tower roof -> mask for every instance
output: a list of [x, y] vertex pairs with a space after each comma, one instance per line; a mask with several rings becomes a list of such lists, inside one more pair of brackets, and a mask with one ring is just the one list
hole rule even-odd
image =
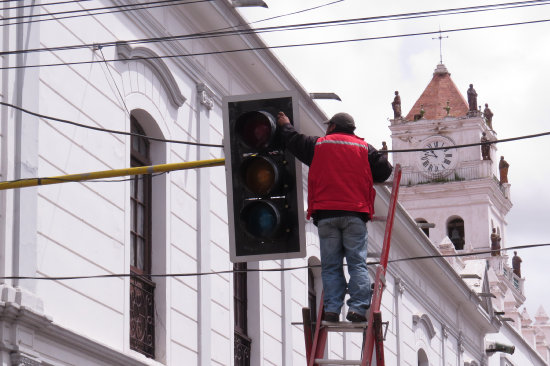
[[465, 116], [469, 110], [468, 104], [450, 77], [450, 74], [443, 64], [439, 64], [435, 70], [432, 79], [428, 85], [405, 118], [408, 120], [414, 120], [414, 115], [419, 114], [422, 104], [425, 111], [424, 118], [429, 120], [440, 119], [444, 118], [447, 114], [445, 109], [447, 105], [447, 101], [449, 101], [450, 111], [449, 115], [456, 117]]

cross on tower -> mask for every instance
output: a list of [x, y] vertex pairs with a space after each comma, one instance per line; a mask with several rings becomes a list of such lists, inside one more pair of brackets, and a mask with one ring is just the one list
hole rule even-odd
[[442, 39], [445, 38], [450, 38], [447, 36], [443, 37], [442, 34], [441, 29], [439, 29], [439, 37], [433, 38], [431, 39], [439, 39], [440, 45], [440, 64], [443, 64], [442, 59]]

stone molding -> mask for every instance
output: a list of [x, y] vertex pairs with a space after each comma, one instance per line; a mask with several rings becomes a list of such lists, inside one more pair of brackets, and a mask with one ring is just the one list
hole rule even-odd
[[133, 48], [125, 42], [116, 42], [116, 54], [119, 59], [124, 61], [141, 60], [149, 66], [155, 73], [158, 77], [166, 91], [172, 104], [177, 108], [181, 107], [187, 99], [182, 94], [178, 85], [167, 65], [160, 57], [160, 56], [150, 49], [145, 47], [137, 47]]
[[402, 278], [398, 277], [396, 277], [395, 280], [395, 287], [396, 289], [399, 293], [401, 295], [405, 292], [406, 288], [405, 284]]
[[464, 335], [462, 331], [460, 331], [459, 334], [459, 336], [457, 340], [457, 347], [460, 354], [461, 352], [461, 354], [465, 352], [465, 348], [464, 346], [465, 340]]
[[427, 314], [423, 314], [419, 315], [418, 314], [414, 314], [412, 318], [413, 324], [415, 326], [419, 326], [419, 324], [423, 324], [427, 331], [428, 335], [432, 340], [435, 335], [436, 335], [436, 332], [432, 322], [430, 318]]
[[442, 327], [442, 334], [443, 338], [447, 339], [449, 335], [449, 327], [447, 325], [443, 324]]
[[207, 85], [203, 83], [199, 83], [198, 85], [197, 83], [197, 88], [198, 96], [200, 104], [204, 105], [208, 110], [212, 110], [214, 106], [214, 102], [215, 94]]
[[10, 353], [11, 366], [38, 366], [43, 365], [41, 361], [41, 360], [35, 358], [21, 353], [20, 352]]

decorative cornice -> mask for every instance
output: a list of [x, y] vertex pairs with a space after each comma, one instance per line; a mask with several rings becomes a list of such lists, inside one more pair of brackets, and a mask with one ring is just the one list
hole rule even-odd
[[436, 334], [435, 328], [434, 327], [430, 318], [427, 314], [423, 314], [419, 315], [418, 314], [414, 314], [412, 318], [413, 322], [413, 325], [418, 326], [420, 322], [424, 325], [428, 333], [428, 337], [429, 336], [431, 340]]
[[457, 341], [458, 350], [460, 353], [464, 353], [465, 349], [464, 347], [464, 343], [465, 341], [464, 336], [462, 331], [460, 331], [459, 334]]
[[186, 99], [182, 94], [177, 83], [169, 69], [160, 56], [150, 49], [145, 47], [137, 47], [133, 48], [125, 42], [117, 42], [116, 47], [116, 54], [122, 61], [141, 60], [152, 68], [152, 70], [156, 73], [165, 89], [173, 105], [177, 108], [181, 107], [186, 100]]
[[19, 352], [15, 352], [17, 353], [12, 353], [10, 354], [11, 364], [13, 366], [38, 366], [42, 365], [42, 364], [41, 360], [29, 356], [21, 353]]
[[[12, 302], [0, 302], [0, 326], [13, 326], [14, 324], [23, 325], [34, 330], [34, 336], [47, 337], [53, 344], [75, 350], [75, 353], [79, 353], [79, 350], [85, 350], [97, 360], [113, 366], [124, 366], [128, 365], [143, 366], [152, 365], [147, 361], [138, 359], [130, 354], [125, 354], [120, 351], [81, 335], [54, 323], [50, 317], [31, 311], [24, 307]], [[18, 347], [13, 340], [4, 340], [0, 345], [3, 351], [11, 352], [11, 366], [43, 366], [42, 361], [35, 356], [17, 351]], [[142, 357], [141, 354], [136, 357]]]
[[204, 105], [208, 110], [212, 110], [214, 105], [214, 102], [215, 94], [207, 85], [203, 83], [199, 83], [198, 85], [197, 83], [197, 88], [198, 96], [200, 104]]
[[402, 295], [405, 292], [406, 288], [403, 279], [400, 277], [396, 277], [395, 280], [395, 287], [398, 292]]

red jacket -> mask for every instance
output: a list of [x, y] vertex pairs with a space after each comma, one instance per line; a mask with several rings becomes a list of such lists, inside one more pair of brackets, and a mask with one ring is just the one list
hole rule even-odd
[[369, 162], [369, 146], [364, 140], [352, 134], [342, 133], [333, 133], [317, 139], [308, 178], [308, 219], [316, 210], [339, 210], [368, 213], [371, 218], [374, 213], [374, 207], [375, 191], [373, 187], [373, 179]]

